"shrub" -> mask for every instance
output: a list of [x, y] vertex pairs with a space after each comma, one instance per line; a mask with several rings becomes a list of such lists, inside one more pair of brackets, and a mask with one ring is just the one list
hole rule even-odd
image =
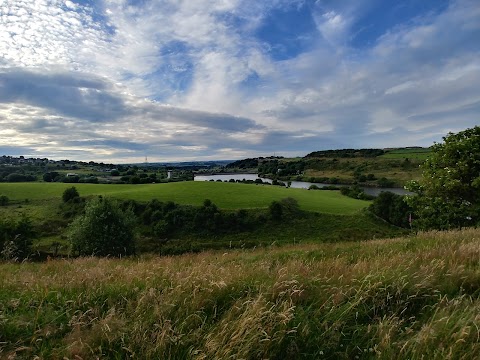
[[61, 179], [62, 182], [67, 183], [78, 183], [80, 181], [80, 177], [76, 175], [74, 176], [66, 176], [62, 178]]
[[134, 231], [134, 220], [133, 213], [128, 210], [126, 212], [122, 211], [117, 203], [106, 198], [99, 198], [88, 203], [85, 210], [85, 214], [79, 217], [71, 224], [69, 238], [72, 245], [72, 252], [79, 255], [114, 256], [129, 255], [134, 254], [135, 250]]
[[1, 195], [0, 198], [0, 206], [4, 206], [8, 205], [9, 201], [9, 198], [7, 196], [3, 195]]
[[355, 185], [351, 187], [342, 187], [339, 191], [344, 195], [355, 199], [366, 200], [370, 200], [374, 199], [374, 197], [365, 193], [359, 186]]
[[62, 197], [63, 202], [67, 202], [75, 198], [79, 197], [79, 194], [77, 190], [74, 186], [71, 187], [64, 190]]
[[34, 235], [33, 227], [29, 218], [23, 215], [18, 222], [10, 221], [4, 221], [0, 222], [0, 245], [2, 257], [7, 260], [22, 260], [28, 257], [31, 252], [32, 239]]
[[283, 211], [282, 205], [277, 201], [272, 201], [272, 202], [269, 206], [269, 211], [270, 215], [273, 220], [280, 220], [282, 219]]
[[297, 200], [289, 197], [278, 201], [274, 201], [270, 204], [269, 209], [270, 217], [275, 221], [281, 220], [285, 215], [289, 215], [291, 217], [297, 216], [300, 212], [299, 206]]
[[32, 175], [27, 175], [19, 173], [11, 173], [6, 177], [6, 181], [9, 182], [27, 182], [36, 181], [36, 177]]

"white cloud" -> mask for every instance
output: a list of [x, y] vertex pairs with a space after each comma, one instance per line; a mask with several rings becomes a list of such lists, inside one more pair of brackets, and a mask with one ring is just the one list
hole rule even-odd
[[[464, 128], [474, 123], [480, 110], [480, 44], [480, 9], [475, 0], [454, 0], [444, 12], [425, 14], [389, 29], [369, 47], [355, 48], [350, 43], [355, 36], [353, 26], [373, 5], [370, 0], [343, 2], [318, 1], [313, 6], [311, 2], [280, 0], [267, 2], [230, 0], [178, 1], [168, 0], [133, 3], [125, 0], [109, 0], [94, 2], [90, 6], [68, 0], [13, 0], [4, 2], [0, 8], [0, 118], [0, 149], [13, 141], [31, 149], [58, 154], [60, 147], [73, 156], [107, 156], [114, 159], [149, 151], [175, 158], [246, 156], [279, 147], [295, 155], [315, 150], [314, 146], [382, 146], [397, 134], [409, 134], [424, 145], [453, 122]], [[299, 7], [308, 2], [319, 31], [306, 51], [287, 60], [274, 60], [261, 41], [256, 38], [255, 31], [273, 10]], [[67, 136], [60, 136], [67, 122], [72, 129]]]

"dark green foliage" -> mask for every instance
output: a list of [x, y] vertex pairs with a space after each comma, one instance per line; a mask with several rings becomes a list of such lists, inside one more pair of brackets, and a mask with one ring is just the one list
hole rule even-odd
[[381, 149], [341, 149], [339, 150], [331, 150], [317, 151], [307, 154], [304, 158], [319, 157], [337, 157], [343, 158], [366, 157], [376, 157], [384, 154], [386, 152]]
[[130, 183], [133, 184], [139, 184], [141, 183], [141, 179], [140, 177], [135, 175], [136, 176], [132, 176], [130, 179]]
[[68, 176], [62, 177], [62, 182], [67, 183], [78, 183], [80, 181], [80, 177], [77, 175], [73, 175], [75, 176]]
[[377, 180], [377, 182], [378, 186], [384, 188], [390, 187], [394, 187], [395, 184], [394, 181], [388, 179], [384, 177], [383, 177]]
[[239, 160], [226, 165], [226, 168], [235, 168], [244, 169], [257, 168], [259, 163], [257, 158], [249, 158], [247, 159]]
[[311, 190], [341, 190], [341, 187], [340, 187], [333, 185], [328, 185], [320, 187], [314, 184], [311, 184], [308, 189]]
[[289, 197], [278, 201], [274, 201], [270, 204], [269, 209], [269, 213], [272, 220], [277, 221], [284, 219], [297, 217], [301, 212], [299, 208], [298, 202], [294, 199]]
[[407, 204], [404, 197], [390, 192], [381, 192], [373, 201], [373, 202], [368, 209], [377, 216], [389, 222], [390, 223], [400, 227], [407, 228], [410, 226], [409, 221], [409, 217], [412, 212], [412, 208]]
[[62, 202], [60, 205], [60, 211], [63, 216], [63, 217], [67, 219], [72, 218], [83, 213], [85, 208], [85, 199], [78, 196], [76, 196], [66, 202]]
[[58, 181], [63, 177], [57, 172], [48, 172], [44, 174], [43, 175], [43, 180], [46, 182], [53, 182]]
[[96, 184], [100, 181], [98, 181], [98, 177], [94, 176], [88, 176], [80, 178], [78, 182], [81, 183], [91, 183]]
[[478, 225], [480, 221], [480, 126], [475, 127], [455, 134], [451, 133], [443, 138], [443, 143], [439, 143], [432, 146], [432, 153], [422, 166], [423, 174], [420, 182], [413, 182], [408, 185], [409, 190], [416, 192], [417, 196], [409, 197], [408, 201], [414, 209], [416, 218], [414, 224], [420, 229], [446, 229]]
[[5, 180], [7, 182], [28, 182], [35, 181], [37, 180], [35, 176], [32, 175], [28, 175], [20, 173], [12, 173], [8, 175]]
[[269, 161], [265, 161], [260, 164], [257, 171], [261, 174], [268, 174], [276, 176], [283, 176], [281, 177], [289, 176], [298, 175], [304, 171], [306, 163], [302, 160], [289, 162], [283, 162], [281, 163], [277, 160], [271, 160]]
[[9, 203], [9, 198], [5, 195], [1, 195], [0, 198], [0, 206], [7, 206]]
[[243, 209], [236, 211], [227, 211], [221, 210], [210, 200], [205, 200], [202, 206], [198, 207], [176, 204], [172, 202], [163, 203], [157, 200], [153, 200], [145, 204], [141, 204], [132, 200], [126, 201], [120, 205], [122, 209], [130, 208], [137, 218], [137, 223], [143, 236], [156, 238], [165, 242], [175, 238], [204, 237], [216, 238], [231, 234], [236, 234], [247, 231], [252, 231], [258, 227], [271, 226], [265, 223], [270, 219], [275, 221], [279, 219], [290, 220], [298, 217], [302, 214], [296, 200], [289, 198], [273, 202], [271, 206], [280, 208], [280, 218], [266, 217], [266, 212], [250, 211]]
[[279, 201], [274, 201], [270, 204], [269, 208], [269, 212], [270, 216], [274, 221], [278, 221], [282, 219], [283, 215], [283, 208]]
[[28, 217], [22, 216], [18, 221], [6, 220], [0, 221], [0, 249], [2, 258], [9, 260], [22, 260], [26, 258], [30, 255], [31, 251], [32, 240], [35, 235], [31, 221]]
[[360, 187], [355, 185], [356, 186], [348, 187], [342, 187], [339, 191], [344, 195], [355, 199], [366, 200], [370, 200], [374, 199], [374, 197], [365, 193]]
[[116, 202], [107, 198], [99, 198], [89, 202], [85, 209], [85, 214], [80, 216], [71, 224], [69, 237], [72, 245], [72, 253], [80, 255], [111, 256], [120, 256], [133, 254], [135, 250], [134, 232], [133, 231], [135, 222], [132, 213], [128, 211], [124, 212]]
[[77, 190], [73, 185], [72, 187], [65, 189], [62, 195], [62, 198], [63, 202], [67, 202], [75, 198], [79, 197], [79, 194]]
[[275, 179], [276, 180], [273, 180], [271, 184], [273, 185], [285, 187], [286, 186], [284, 182], [280, 181]]

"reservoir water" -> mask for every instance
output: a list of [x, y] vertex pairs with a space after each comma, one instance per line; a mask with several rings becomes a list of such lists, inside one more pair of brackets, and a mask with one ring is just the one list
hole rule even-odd
[[[256, 174], [220, 174], [218, 175], [196, 175], [194, 178], [195, 181], [215, 181], [220, 180], [224, 182], [231, 179], [238, 180], [251, 180], [253, 181], [260, 178], [263, 182], [273, 183], [271, 179], [261, 178]], [[400, 195], [407, 195], [412, 193], [402, 188], [387, 188], [365, 187], [360, 186], [366, 194], [374, 196], [378, 196], [382, 191], [388, 191]], [[311, 185], [315, 185], [321, 188], [325, 186], [330, 186], [333, 184], [319, 183], [315, 183], [300, 181], [291, 181], [291, 188], [299, 188], [308, 189]], [[350, 185], [343, 185], [336, 184], [333, 186], [341, 187]]]

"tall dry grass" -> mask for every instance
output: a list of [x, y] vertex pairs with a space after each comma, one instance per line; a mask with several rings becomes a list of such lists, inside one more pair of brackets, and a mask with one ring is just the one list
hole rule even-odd
[[429, 232], [406, 238], [354, 243], [312, 245], [221, 253], [213, 252], [175, 257], [148, 257], [117, 260], [89, 258], [51, 261], [43, 264], [0, 264], [0, 358], [89, 359], [101, 358], [180, 359], [242, 359], [349, 358], [417, 359], [424, 358], [453, 359], [472, 359], [480, 354], [480, 230], [467, 229], [453, 232]]

